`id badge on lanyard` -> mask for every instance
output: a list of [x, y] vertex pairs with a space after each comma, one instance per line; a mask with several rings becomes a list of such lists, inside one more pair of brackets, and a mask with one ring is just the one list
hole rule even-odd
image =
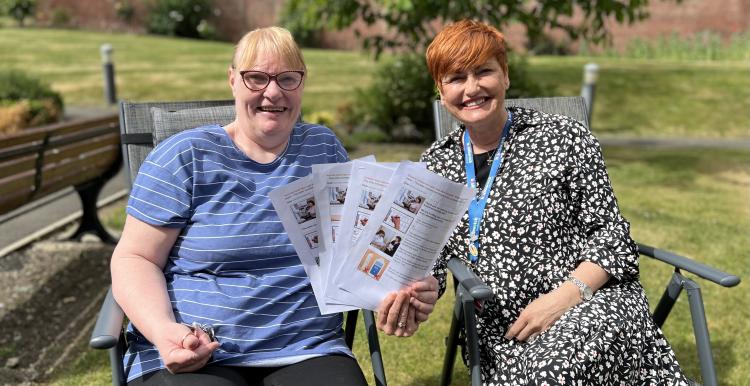
[[[469, 242], [468, 245], [470, 263], [475, 264], [478, 258], [479, 248], [480, 244], [479, 239], [481, 224], [490, 191], [502, 162], [502, 148], [512, 123], [512, 113], [508, 110], [508, 117], [502, 131], [501, 138], [494, 156], [489, 174], [484, 187], [480, 194], [479, 191], [470, 204], [468, 211]], [[472, 189], [477, 190], [477, 184], [473, 153], [470, 137], [467, 128], [463, 136], [463, 140], [465, 160], [465, 168], [467, 180], [467, 186]]]

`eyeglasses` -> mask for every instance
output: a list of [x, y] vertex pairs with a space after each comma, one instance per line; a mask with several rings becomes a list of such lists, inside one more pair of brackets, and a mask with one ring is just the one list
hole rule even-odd
[[265, 89], [273, 79], [281, 89], [288, 91], [296, 90], [301, 84], [304, 76], [304, 71], [286, 71], [280, 72], [274, 75], [261, 71], [251, 70], [239, 71], [239, 73], [246, 87], [252, 91], [260, 91]]

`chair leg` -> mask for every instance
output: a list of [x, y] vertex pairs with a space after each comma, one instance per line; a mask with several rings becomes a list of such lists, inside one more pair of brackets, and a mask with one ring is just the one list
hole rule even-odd
[[116, 345], [108, 350], [110, 361], [112, 376], [112, 382], [113, 386], [126, 386], [127, 381], [124, 370], [123, 360], [125, 349], [125, 339], [124, 334], [120, 334], [120, 337]]
[[654, 311], [652, 318], [657, 326], [661, 328], [672, 309], [683, 288], [683, 277], [677, 269], [671, 277], [669, 282], [657, 306]]
[[474, 298], [467, 293], [463, 296], [463, 302], [462, 302], [464, 318], [464, 327], [466, 339], [466, 347], [468, 351], [469, 363], [471, 378], [471, 386], [482, 386], [480, 360], [480, 356], [478, 338], [478, 333], [476, 329], [476, 316], [474, 302]]
[[701, 291], [699, 285], [690, 279], [684, 278], [684, 287], [687, 291], [693, 327], [699, 359], [703, 384], [707, 386], [714, 386], [718, 385], [712, 354], [709, 333], [706, 320]]
[[385, 374], [383, 361], [380, 348], [374, 316], [373, 312], [369, 310], [364, 310], [363, 315], [365, 325], [365, 329], [369, 345], [371, 360], [376, 386], [386, 386], [387, 384]]
[[359, 310], [351, 310], [346, 313], [345, 330], [344, 328], [345, 340], [347, 345], [351, 350], [353, 347], [353, 343], [356, 330], [356, 326], [358, 314]]
[[446, 350], [440, 384], [442, 386], [447, 386], [451, 384], [454, 364], [457, 352], [457, 348], [459, 343], [459, 334], [462, 327], [463, 315], [463, 308], [460, 302], [456, 301], [450, 327], [449, 334], [446, 338]]

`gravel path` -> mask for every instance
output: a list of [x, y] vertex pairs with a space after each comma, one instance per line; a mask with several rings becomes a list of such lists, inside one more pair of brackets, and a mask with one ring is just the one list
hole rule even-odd
[[81, 242], [66, 241], [61, 237], [74, 229], [71, 228], [45, 240], [37, 242], [27, 248], [10, 254], [0, 259], [0, 350], [0, 384], [34, 384], [48, 379], [51, 374], [80, 355], [80, 349], [87, 342], [102, 300], [110, 281], [108, 264], [114, 246], [101, 243], [95, 238]]

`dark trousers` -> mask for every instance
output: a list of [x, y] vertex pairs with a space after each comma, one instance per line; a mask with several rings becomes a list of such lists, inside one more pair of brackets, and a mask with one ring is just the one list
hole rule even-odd
[[238, 385], [257, 386], [321, 386], [340, 385], [367, 386], [367, 382], [356, 360], [348, 356], [336, 355], [329, 355], [310, 359], [291, 365], [280, 367], [249, 367], [209, 365], [195, 372], [187, 373], [171, 374], [165, 369], [145, 375], [128, 383], [129, 386], [142, 385], [161, 385], [200, 386], [204, 385], [221, 386], [234, 386]]

